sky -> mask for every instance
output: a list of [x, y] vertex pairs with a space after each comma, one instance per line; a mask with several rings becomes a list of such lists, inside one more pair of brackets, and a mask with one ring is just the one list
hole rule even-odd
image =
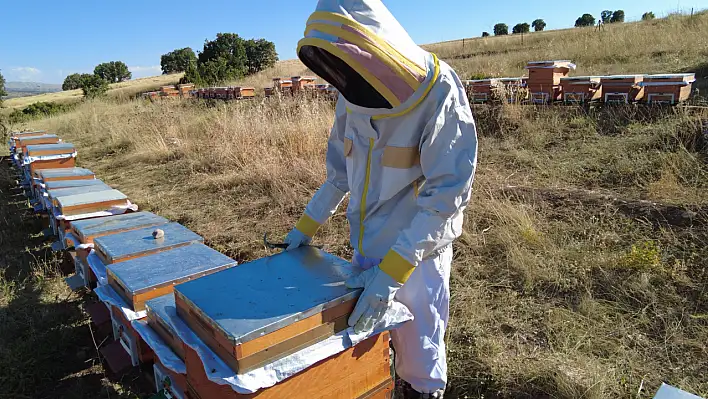
[[[170, 0], [125, 0], [118, 2], [95, 0], [60, 1], [56, 0], [0, 0], [0, 71], [7, 81], [27, 81], [47, 83], [61, 83], [70, 73], [91, 73], [96, 65], [103, 62], [120, 60], [128, 65], [134, 78], [160, 75], [160, 56], [175, 49], [189, 47], [196, 51], [201, 50], [206, 39], [212, 39], [220, 32], [236, 33], [245, 38], [264, 38], [275, 43], [280, 59], [296, 58], [295, 50], [309, 15], [314, 11], [317, 0]], [[480, 36], [483, 31], [493, 32], [494, 23], [503, 22], [511, 26], [521, 22], [531, 23], [536, 18], [545, 19], [547, 30], [571, 27], [580, 15], [591, 12], [597, 19], [602, 10], [624, 9], [627, 21], [638, 20], [645, 11], [653, 11], [658, 18], [671, 12], [708, 9], [708, 0], [580, 0], [561, 2], [546, 0], [497, 0], [491, 1], [465, 0], [382, 0], [418, 44]]]

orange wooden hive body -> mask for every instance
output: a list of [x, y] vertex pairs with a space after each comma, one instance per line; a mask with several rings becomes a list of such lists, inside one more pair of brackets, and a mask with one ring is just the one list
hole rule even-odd
[[[138, 350], [136, 350], [139, 362], [144, 363], [151, 362], [154, 358], [154, 353], [150, 347], [142, 338], [138, 332], [134, 329], [129, 321], [118, 307], [110, 305], [111, 316], [115, 323], [114, 328], [114, 338], [119, 339], [123, 339], [127, 346], [136, 346]], [[125, 333], [128, 337], [124, 338], [121, 336]]]
[[174, 391], [172, 386], [169, 385], [171, 384], [175, 386], [179, 392], [183, 393], [188, 391], [187, 379], [186, 374], [177, 373], [171, 370], [164, 365], [157, 354], [154, 358], [155, 363], [161, 368], [161, 372], [167, 375], [170, 380], [170, 384], [164, 384], [156, 381], [156, 385], [161, 386], [162, 389], [167, 389], [174, 395]]
[[276, 399], [293, 397], [320, 398], [375, 398], [379, 399], [389, 398], [393, 389], [393, 382], [391, 376], [389, 346], [389, 333], [383, 333], [366, 340], [355, 346], [322, 361], [272, 387], [263, 389], [251, 395], [238, 394], [230, 387], [209, 381], [198, 353], [186, 346], [185, 358], [188, 388], [192, 399], [247, 399], [251, 398], [268, 399]]
[[75, 147], [70, 144], [53, 144], [51, 145], [29, 145], [25, 147], [24, 157], [40, 157], [65, 156], [64, 158], [48, 159], [35, 159], [30, 165], [30, 172], [33, 176], [36, 170], [43, 169], [72, 168], [75, 166], [75, 157], [72, 156], [76, 151]]
[[692, 85], [695, 81], [695, 74], [691, 73], [687, 74], [674, 74], [652, 75], [645, 75], [641, 86], [644, 88], [644, 95], [642, 101], [649, 104], [653, 104], [657, 103], [673, 105], [685, 101], [690, 97]]
[[567, 104], [582, 104], [597, 101], [602, 99], [602, 87], [600, 83], [600, 77], [590, 76], [581, 76], [579, 77], [569, 77], [561, 78], [561, 84], [564, 102]]
[[601, 77], [600, 82], [603, 88], [603, 98], [605, 103], [633, 103], [640, 100], [644, 94], [644, 88], [640, 85], [643, 80], [643, 75], [614, 75], [610, 76], [605, 76]]

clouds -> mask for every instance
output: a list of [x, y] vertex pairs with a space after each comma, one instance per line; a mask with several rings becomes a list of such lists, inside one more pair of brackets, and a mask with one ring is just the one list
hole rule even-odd
[[160, 75], [161, 73], [161, 69], [160, 65], [155, 65], [153, 66], [130, 66], [128, 67], [131, 73], [133, 79], [137, 78], [153, 76]]
[[6, 74], [6, 80], [11, 81], [15, 81], [28, 82], [35, 81], [39, 80], [42, 76], [42, 71], [37, 68], [33, 67], [13, 67], [8, 70]]

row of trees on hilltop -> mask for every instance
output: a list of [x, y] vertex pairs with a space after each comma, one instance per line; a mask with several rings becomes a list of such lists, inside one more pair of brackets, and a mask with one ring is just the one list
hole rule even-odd
[[[530, 25], [526, 22], [517, 24], [511, 29], [513, 34], [529, 33], [532, 26], [535, 32], [539, 32], [544, 30], [547, 25], [543, 19], [535, 19]], [[494, 26], [493, 32], [495, 36], [501, 36], [509, 34], [509, 28], [507, 24], [503, 23], [499, 23]], [[487, 37], [491, 35], [487, 32], [483, 32], [482, 37]]]
[[178, 49], [163, 55], [161, 59], [161, 67], [163, 74], [185, 72], [184, 81], [204, 85], [218, 84], [224, 81], [238, 79], [248, 75], [256, 73], [273, 66], [278, 60], [275, 44], [264, 39], [254, 39], [246, 40], [233, 33], [219, 33], [215, 40], [206, 40], [202, 50], [198, 55], [189, 47]]
[[[535, 19], [530, 25], [524, 22], [515, 25], [512, 29], [512, 34], [516, 34], [529, 33], [532, 26], [535, 32], [543, 31], [547, 25], [543, 19]], [[608, 10], [601, 11], [601, 21], [606, 24], [609, 23], [621, 23], [625, 21], [625, 14], [624, 10], [618, 10], [614, 11]], [[594, 26], [596, 22], [595, 17], [591, 14], [585, 13], [574, 22], [576, 27]], [[495, 36], [503, 36], [509, 34], [509, 26], [504, 23], [496, 23], [493, 31]], [[653, 12], [647, 12], [642, 15], [642, 20], [652, 20], [656, 17]], [[483, 32], [481, 37], [490, 37], [489, 32]]]

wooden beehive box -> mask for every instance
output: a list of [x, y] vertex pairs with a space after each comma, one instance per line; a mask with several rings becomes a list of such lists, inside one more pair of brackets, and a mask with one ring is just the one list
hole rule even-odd
[[491, 95], [492, 87], [492, 79], [483, 79], [479, 80], [468, 80], [466, 86], [470, 102], [475, 103], [485, 103], [489, 101]]
[[91, 180], [95, 179], [95, 174], [91, 171], [87, 169], [78, 167], [74, 167], [72, 168], [50, 169], [41, 169], [33, 171], [33, 176], [44, 183], [68, 180]]
[[[29, 165], [31, 175], [39, 169], [73, 168], [75, 165], [75, 156], [76, 150], [73, 144], [65, 143], [59, 143], [57, 144], [33, 145], [27, 145], [24, 150], [23, 160], [27, 161], [29, 159], [41, 157], [38, 159], [34, 159]], [[64, 158], [46, 159], [41, 159], [42, 157], [47, 158], [59, 157], [60, 156]]]
[[541, 85], [545, 86], [552, 85], [560, 85], [560, 79], [567, 76], [570, 71], [575, 69], [575, 65], [569, 60], [556, 60], [554, 61], [538, 61], [528, 62], [526, 68], [529, 72], [528, 83], [530, 85]]
[[45, 134], [37, 136], [27, 136], [19, 137], [16, 142], [16, 153], [24, 153], [25, 147], [29, 145], [53, 144], [57, 144], [60, 141], [58, 136], [51, 134]]
[[299, 373], [273, 386], [249, 395], [238, 394], [229, 386], [216, 384], [209, 379], [199, 356], [191, 347], [185, 346], [185, 362], [187, 370], [187, 383], [191, 399], [208, 399], [212, 398], [229, 399], [276, 399], [298, 397], [317, 399], [342, 398], [390, 399], [393, 387], [390, 365], [389, 333], [383, 333], [364, 340], [358, 345], [319, 362]]
[[165, 251], [182, 246], [204, 241], [202, 237], [178, 223], [170, 223], [158, 226], [164, 233], [163, 238], [154, 238], [152, 234], [155, 229], [154, 227], [143, 228], [100, 237], [94, 239], [94, 248], [98, 256], [106, 266], [142, 257], [151, 254]]
[[240, 98], [251, 98], [255, 97], [255, 88], [253, 87], [240, 87]]
[[55, 198], [55, 205], [59, 214], [66, 216], [72, 216], [96, 212], [105, 211], [117, 206], [127, 206], [129, 201], [126, 195], [117, 190], [108, 190], [106, 191], [92, 192]]
[[106, 185], [103, 181], [99, 179], [85, 179], [83, 180], [69, 180], [51, 181], [43, 183], [43, 187], [45, 190], [67, 188], [76, 187], [80, 187], [98, 185]]
[[244, 264], [201, 279], [178, 285], [175, 289], [175, 299], [178, 313], [196, 334], [236, 372], [243, 373], [288, 355], [346, 329], [348, 316], [352, 311], [360, 290], [347, 289], [342, 282], [354, 272], [352, 265], [344, 260], [312, 247], [302, 247], [297, 249]]
[[291, 76], [292, 93], [296, 93], [300, 91], [309, 87], [314, 87], [316, 84], [316, 77], [310, 76]]
[[58, 206], [57, 198], [87, 193], [90, 193], [113, 190], [113, 188], [104, 183], [98, 184], [86, 186], [70, 187], [51, 189], [46, 190], [47, 205], [55, 207]]
[[644, 88], [640, 85], [643, 81], [643, 75], [614, 75], [610, 76], [605, 76], [601, 77], [600, 82], [603, 88], [603, 98], [605, 103], [633, 103], [640, 100], [644, 94]]
[[150, 227], [154, 227], [167, 224], [169, 220], [149, 212], [144, 211], [98, 218], [73, 221], [70, 223], [72, 233], [80, 240], [82, 244], [92, 244], [96, 238], [119, 233]]
[[145, 301], [173, 292], [173, 285], [208, 275], [237, 265], [236, 261], [200, 243], [194, 243], [187, 245], [106, 266], [108, 282], [136, 311], [145, 310]]
[[674, 105], [680, 102], [686, 101], [690, 97], [692, 85], [695, 81], [695, 74], [691, 73], [685, 74], [672, 74], [650, 75], [645, 75], [641, 85], [644, 89], [644, 94], [643, 101], [649, 104], [653, 104], [657, 103]]
[[600, 83], [601, 77], [597, 76], [580, 76], [576, 77], [566, 77], [561, 79], [561, 84], [563, 95], [563, 99], [566, 104], [583, 104], [597, 101], [602, 99], [602, 87]]
[[147, 314], [147, 321], [149, 326], [155, 331], [180, 359], [185, 360], [185, 355], [186, 345], [179, 337], [177, 333], [172, 327], [168, 320], [174, 319], [177, 315], [176, 307], [173, 292], [147, 301], [145, 305]]
[[36, 131], [16, 132], [12, 133], [10, 139], [11, 147], [15, 148], [18, 146], [20, 137], [21, 138], [25, 138], [41, 136], [46, 135], [46, 131], [42, 130], [40, 131]]
[[267, 98], [271, 96], [272, 96], [273, 92], [273, 88], [271, 87], [265, 87], [264, 90], [264, 96]]

